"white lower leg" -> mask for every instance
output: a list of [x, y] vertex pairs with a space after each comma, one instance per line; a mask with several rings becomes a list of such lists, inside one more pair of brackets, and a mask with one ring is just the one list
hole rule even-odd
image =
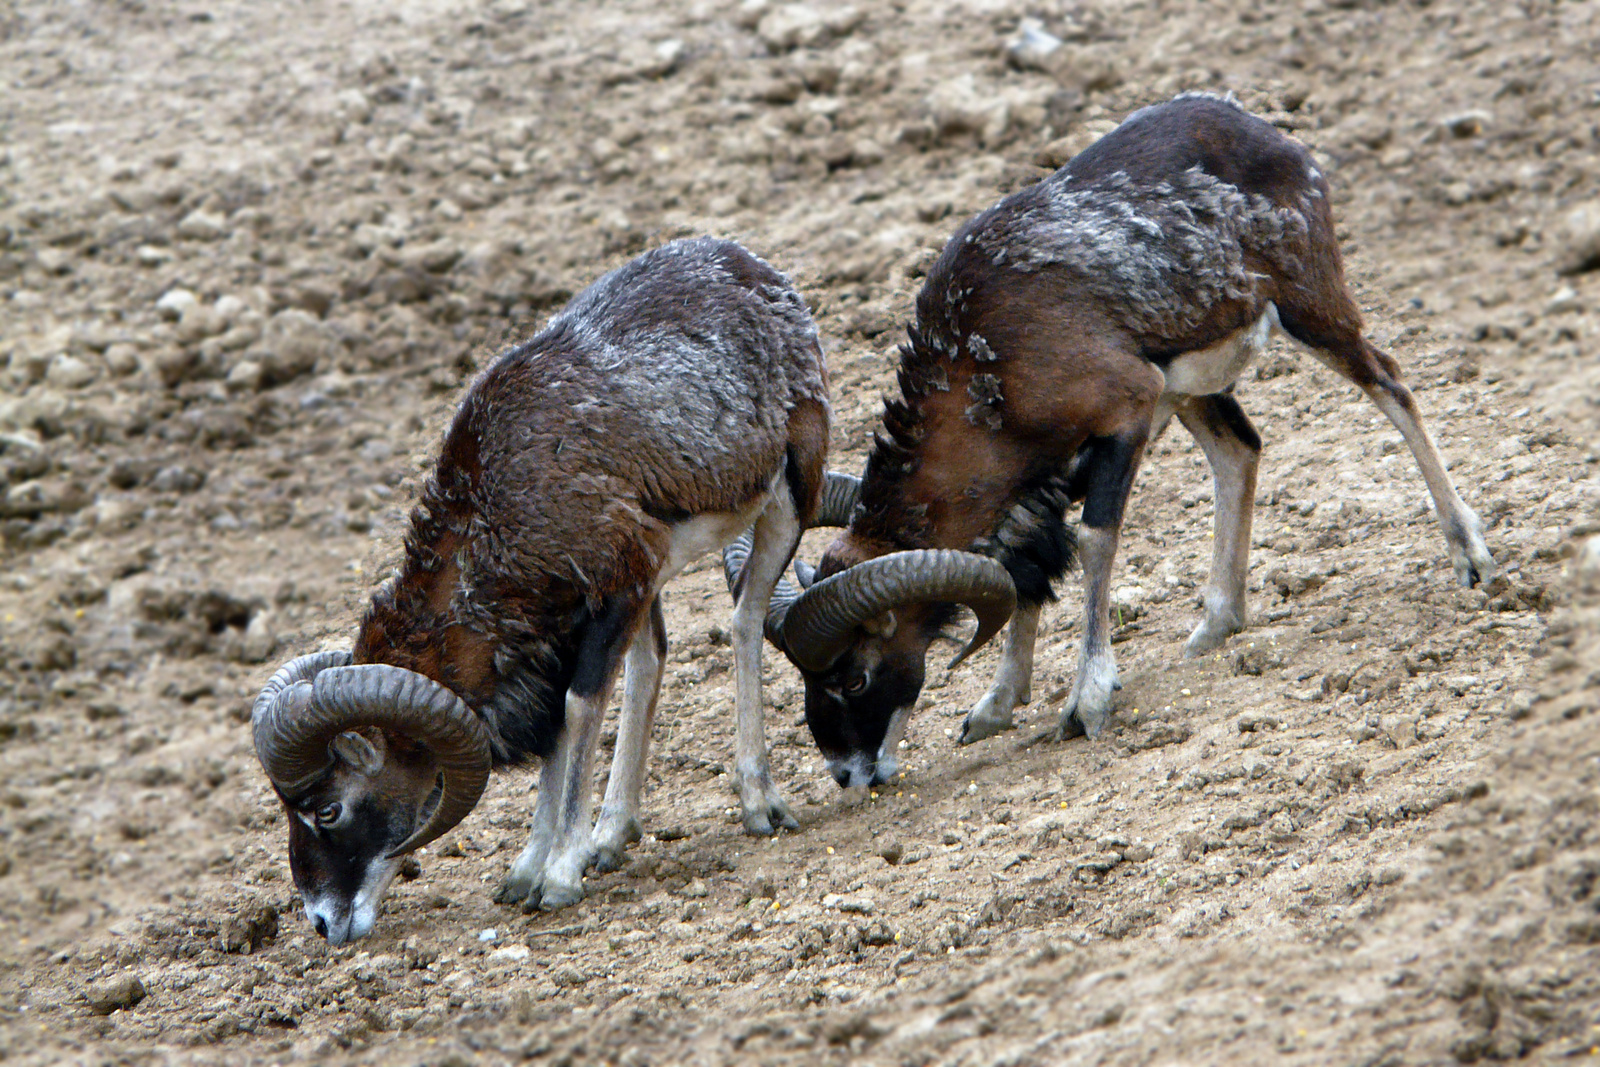
[[761, 662], [764, 619], [772, 592], [799, 539], [800, 526], [787, 493], [778, 493], [756, 523], [732, 627], [735, 659], [736, 711], [735, 774], [744, 824], [749, 832], [768, 836], [780, 827], [799, 827], [771, 780], [761, 695]]
[[539, 790], [528, 840], [524, 848], [512, 865], [496, 898], [503, 903], [521, 903], [537, 890], [555, 833], [562, 783], [565, 777], [565, 762], [569, 754], [564, 735], [555, 752], [545, 760], [541, 769]]
[[1100, 736], [1109, 720], [1114, 692], [1119, 686], [1115, 660], [1109, 640], [1109, 591], [1111, 572], [1119, 537], [1119, 529], [1082, 526], [1079, 531], [1079, 549], [1085, 584], [1085, 630], [1076, 679], [1063, 710], [1062, 729], [1071, 733], [1074, 720], [1090, 738]]
[[1185, 656], [1198, 656], [1220, 647], [1231, 635], [1241, 632], [1247, 624], [1247, 593], [1248, 557], [1259, 454], [1236, 438], [1220, 436], [1202, 420], [1180, 409], [1180, 418], [1203, 448], [1213, 472], [1215, 506], [1213, 556], [1208, 580], [1202, 594], [1205, 616], [1185, 644]]
[[[1450, 549], [1455, 571], [1461, 584], [1469, 587], [1492, 576], [1497, 568], [1483, 538], [1481, 521], [1459, 496], [1446, 471], [1433, 441], [1414, 410], [1414, 403], [1408, 404], [1392, 390], [1379, 385], [1364, 387], [1368, 395], [1404, 437], [1417, 463], [1434, 503], [1437, 516]], [[1411, 400], [1408, 391], [1404, 400]]]
[[646, 625], [642, 627], [631, 644], [624, 663], [623, 700], [615, 752], [602, 806], [594, 829], [595, 865], [602, 872], [616, 869], [627, 846], [641, 837], [640, 801], [652, 727], [659, 696], [664, 658], [665, 633], [659, 597], [653, 604]]
[[609, 696], [609, 685], [599, 693], [587, 698], [568, 692], [566, 700], [566, 723], [562, 733], [570, 738], [570, 752], [564, 771], [554, 837], [545, 865], [538, 906], [547, 911], [577, 903], [583, 896], [582, 879], [592, 857], [591, 817], [593, 802], [592, 777], [593, 759], [602, 716]]
[[1031, 698], [1031, 680], [1041, 604], [1023, 604], [1018, 606], [1008, 625], [1006, 640], [994, 682], [969, 715], [963, 727], [961, 743], [971, 743], [1014, 728], [1013, 711], [1018, 705], [1027, 703]]

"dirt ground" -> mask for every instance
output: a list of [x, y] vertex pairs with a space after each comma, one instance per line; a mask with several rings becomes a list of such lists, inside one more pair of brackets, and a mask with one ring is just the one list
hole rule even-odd
[[[1600, 359], [1600, 209], [1600, 4], [1547, 1], [918, 0], [853, 6], [729, 0], [248, 3], [237, 0], [11, 0], [0, 12], [0, 912], [0, 1058], [12, 1063], [725, 1064], [1417, 1064], [1600, 1056]], [[816, 311], [834, 380], [834, 467], [859, 472], [919, 276], [959, 221], [1071, 156], [1134, 108], [1194, 88], [1229, 91], [1313, 147], [1333, 183], [1347, 263], [1375, 341], [1395, 354], [1504, 571], [1484, 589], [1458, 589], [1413, 460], [1373, 405], [1302, 352], [1280, 343], [1239, 385], [1266, 442], [1251, 567], [1253, 627], [1212, 657], [1180, 659], [1210, 555], [1211, 485], [1198, 449], [1178, 430], [1153, 447], [1134, 492], [1115, 590], [1123, 691], [1111, 736], [1095, 743], [1049, 736], [1075, 664], [1080, 586], [1070, 577], [1044, 618], [1034, 696], [1018, 731], [963, 749], [951, 739], [997, 662], [994, 646], [953, 674], [933, 668], [899, 782], [866, 796], [838, 791], [803, 728], [799, 677], [769, 651], [766, 692], [775, 773], [804, 827], [768, 842], [741, 833], [728, 778], [733, 722], [727, 597], [711, 559], [668, 588], [670, 659], [645, 799], [647, 838], [574, 909], [529, 917], [489, 900], [526, 830], [534, 775], [500, 776], [477, 810], [394, 887], [372, 937], [331, 950], [307, 926], [287, 874], [284, 824], [248, 744], [248, 702], [277, 662], [349, 643], [364, 597], [392, 564], [406, 510], [460, 386], [508, 333], [534, 328], [571, 293], [646, 246], [700, 232], [737, 238], [792, 274]], [[1006, 51], [1037, 25], [1060, 47]]]

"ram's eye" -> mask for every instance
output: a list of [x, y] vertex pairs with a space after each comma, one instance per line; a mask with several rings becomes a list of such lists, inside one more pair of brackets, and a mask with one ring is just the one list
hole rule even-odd
[[320, 806], [315, 813], [316, 822], [325, 826], [337, 822], [342, 812], [342, 807], [339, 803], [335, 802]]
[[857, 675], [847, 682], [844, 688], [844, 692], [849, 695], [855, 695], [861, 693], [867, 686], [868, 678], [864, 675]]

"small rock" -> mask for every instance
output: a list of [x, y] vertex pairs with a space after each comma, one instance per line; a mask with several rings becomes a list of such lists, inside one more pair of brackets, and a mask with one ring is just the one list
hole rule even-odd
[[167, 492], [190, 493], [198, 490], [205, 484], [206, 476], [203, 471], [181, 465], [173, 465], [160, 468], [150, 480], [150, 488], [158, 492]]
[[1048, 32], [1037, 18], [1025, 17], [1020, 22], [1018, 36], [1007, 45], [1005, 50], [1008, 62], [1015, 68], [1023, 70], [1048, 71], [1050, 57], [1060, 49], [1063, 43], [1061, 39]]
[[174, 253], [167, 248], [151, 245], [139, 245], [135, 251], [135, 259], [143, 267], [157, 267], [170, 262], [176, 258]]
[[312, 313], [291, 307], [279, 312], [268, 321], [262, 335], [259, 355], [256, 359], [268, 379], [275, 384], [287, 381], [313, 370], [319, 361], [330, 357], [337, 342], [333, 330]]
[[898, 841], [893, 839], [880, 843], [877, 854], [887, 863], [891, 865], [899, 865], [904, 855], [903, 845]]
[[926, 96], [923, 105], [932, 124], [935, 139], [947, 139], [970, 133], [977, 134], [981, 143], [990, 144], [1002, 137], [1011, 122], [1008, 104], [977, 84], [974, 74], [966, 73], [952, 78], [941, 79]]
[[232, 294], [225, 294], [217, 299], [213, 306], [216, 312], [226, 323], [231, 324], [241, 315], [250, 310], [249, 304], [241, 298]]
[[53, 437], [63, 430], [62, 423], [70, 405], [64, 394], [50, 389], [40, 389], [0, 406], [0, 424], [23, 430], [35, 430]]
[[832, 893], [824, 895], [820, 903], [826, 909], [836, 909], [842, 912], [863, 915], [871, 915], [874, 909], [872, 901], [864, 896], [852, 897]]
[[146, 997], [146, 988], [137, 974], [122, 974], [90, 985], [84, 994], [91, 1010], [98, 1015], [109, 1015], [118, 1010], [132, 1008]]
[[1492, 117], [1488, 112], [1481, 110], [1472, 110], [1443, 119], [1441, 125], [1455, 137], [1464, 139], [1478, 136], [1483, 133]]
[[189, 308], [199, 305], [199, 298], [192, 292], [183, 288], [174, 288], [163, 294], [156, 302], [156, 308], [162, 317], [170, 321], [178, 321]]
[[1551, 236], [1550, 242], [1555, 251], [1557, 272], [1563, 274], [1572, 274], [1600, 268], [1600, 200], [1578, 206], [1564, 218]]
[[261, 364], [249, 359], [244, 359], [235, 365], [226, 377], [226, 385], [230, 390], [238, 392], [254, 392], [260, 389], [264, 380], [264, 372]]
[[214, 307], [196, 303], [183, 311], [175, 332], [177, 339], [182, 343], [188, 344], [197, 342], [224, 332], [227, 327], [227, 321]]
[[859, 25], [863, 17], [862, 12], [853, 6], [831, 4], [821, 8], [799, 3], [786, 5], [769, 11], [761, 17], [755, 31], [771, 53], [789, 52], [798, 47], [815, 48], [833, 38], [846, 36]]
[[499, 935], [498, 930], [494, 928], [486, 928], [477, 935], [479, 941], [483, 943], [492, 943], [499, 939]]
[[1126, 847], [1122, 852], [1124, 859], [1129, 862], [1143, 862], [1149, 860], [1153, 854], [1152, 848], [1145, 844], [1134, 844]]
[[266, 661], [276, 648], [277, 637], [270, 612], [262, 611], [254, 615], [247, 626], [240, 647], [240, 661], [247, 663], [258, 663]]
[[1495, 457], [1501, 459], [1509, 459], [1529, 452], [1529, 447], [1521, 438], [1513, 436], [1502, 439], [1494, 445], [1492, 452]]
[[894, 943], [896, 935], [892, 928], [880, 920], [874, 920], [863, 927], [861, 934], [862, 943], [869, 946], [878, 947], [886, 946]]
[[521, 962], [530, 958], [531, 950], [525, 945], [511, 945], [490, 951], [488, 958], [493, 962], [512, 963]]
[[1600, 534], [1589, 538], [1575, 556], [1569, 565], [1577, 587], [1586, 592], [1600, 592]]
[[570, 964], [564, 964], [555, 968], [550, 975], [550, 979], [556, 986], [564, 988], [576, 988], [585, 984], [588, 980], [588, 976]]
[[23, 481], [11, 486], [0, 500], [0, 517], [33, 517], [44, 514], [77, 512], [89, 504], [89, 499], [78, 485], [52, 479]]
[[371, 463], [381, 463], [392, 457], [394, 450], [390, 443], [379, 438], [372, 438], [363, 444], [359, 451], [361, 458]]
[[335, 114], [344, 121], [364, 124], [369, 121], [373, 113], [373, 106], [367, 97], [360, 89], [350, 88], [338, 92], [334, 98]]
[[104, 352], [104, 360], [109, 371], [114, 375], [122, 377], [135, 373], [140, 369], [139, 350], [135, 345], [124, 343], [110, 345]]
[[92, 509], [91, 516], [96, 526], [108, 530], [120, 530], [130, 528], [137, 524], [141, 514], [141, 509], [131, 501], [118, 499], [98, 499]]
[[1582, 303], [1576, 290], [1570, 287], [1563, 287], [1551, 296], [1545, 308], [1547, 314], [1564, 314], [1582, 310]]
[[1383, 722], [1383, 730], [1385, 734], [1397, 749], [1405, 749], [1417, 743], [1416, 721], [1408, 716], [1397, 716]]
[[1506, 709], [1508, 717], [1514, 720], [1520, 720], [1530, 716], [1538, 696], [1534, 691], [1527, 689], [1519, 689], [1513, 693], [1507, 702]]
[[407, 246], [401, 255], [401, 263], [432, 273], [443, 273], [449, 271], [463, 256], [462, 250], [452, 242], [445, 240], [435, 242]]
[[227, 235], [227, 224], [225, 219], [220, 215], [202, 209], [193, 211], [178, 222], [177, 231], [178, 236], [186, 240], [205, 241], [218, 240]]
[[94, 370], [83, 361], [71, 355], [63, 353], [54, 357], [49, 364], [46, 373], [46, 379], [53, 386], [66, 389], [79, 389], [91, 384], [95, 378]]
[[671, 38], [649, 46], [641, 46], [632, 50], [624, 57], [625, 77], [631, 79], [652, 80], [665, 77], [676, 70], [686, 55], [686, 48], [682, 39]]
[[74, 253], [69, 249], [49, 247], [39, 249], [35, 252], [35, 258], [39, 266], [45, 273], [58, 276], [72, 273]]
[[277, 937], [279, 926], [279, 913], [273, 905], [260, 905], [231, 917], [223, 923], [220, 935], [221, 948], [224, 952], [249, 954]]

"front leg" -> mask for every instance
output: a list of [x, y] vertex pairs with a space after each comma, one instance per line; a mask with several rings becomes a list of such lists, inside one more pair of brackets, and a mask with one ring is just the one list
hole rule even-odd
[[1096, 739], [1109, 721], [1114, 691], [1121, 687], [1110, 643], [1109, 591], [1124, 510], [1151, 426], [1154, 397], [1149, 408], [1131, 413], [1133, 424], [1121, 434], [1092, 438], [1080, 452], [1080, 467], [1086, 487], [1078, 544], [1084, 575], [1085, 625], [1077, 675], [1062, 712], [1061, 735], [1070, 737], [1081, 731]]
[[554, 839], [562, 783], [565, 777], [564, 764], [569, 754], [565, 745], [566, 737], [564, 732], [556, 752], [545, 760], [541, 769], [538, 793], [529, 838], [525, 847], [514, 862], [494, 897], [499, 904], [520, 904], [531, 897], [536, 899], [542, 880], [544, 866]]
[[618, 869], [627, 846], [641, 838], [640, 801], [652, 727], [658, 702], [667, 643], [660, 596], [655, 597], [646, 623], [635, 637], [625, 659], [621, 718], [613, 761], [601, 810], [594, 829], [595, 869], [602, 873]]
[[[541, 793], [529, 846], [517, 860], [498, 898], [507, 903], [515, 902], [517, 890], [526, 887], [522, 905], [524, 911], [561, 909], [583, 899], [583, 875], [594, 859], [591, 823], [593, 803], [592, 766], [602, 718], [625, 652], [647, 615], [647, 606], [635, 598], [618, 596], [587, 623], [580, 638], [574, 673], [565, 700], [565, 716], [555, 756], [541, 777]], [[545, 851], [542, 866], [535, 868], [539, 848]], [[545, 845], [542, 832], [545, 824], [552, 826]]]
[[1080, 527], [1078, 539], [1084, 575], [1085, 629], [1075, 681], [1063, 707], [1060, 729], [1064, 738], [1085, 733], [1091, 738], [1099, 737], [1109, 720], [1115, 690], [1122, 688], [1110, 642], [1109, 593], [1112, 566], [1119, 538], [1118, 527], [1096, 527], [1085, 525]]
[[780, 489], [755, 523], [752, 548], [739, 579], [733, 623], [737, 715], [735, 773], [744, 825], [750, 834], [771, 835], [779, 828], [796, 829], [800, 826], [771, 780], [761, 698], [761, 663], [764, 618], [775, 585], [799, 543], [801, 528], [790, 492]]
[[1017, 706], [1028, 703], [1031, 698], [1031, 678], [1038, 625], [1042, 604], [1019, 604], [1008, 625], [1006, 641], [994, 682], [963, 722], [960, 744], [970, 744], [1014, 728], [1013, 711]]
[[609, 684], [598, 692], [587, 695], [569, 689], [566, 702], [566, 731], [571, 737], [571, 750], [561, 788], [555, 837], [543, 868], [542, 879], [524, 902], [523, 911], [556, 910], [578, 903], [584, 895], [583, 878], [594, 857], [591, 826], [593, 757], [609, 689]]
[[1214, 495], [1214, 535], [1212, 567], [1203, 594], [1205, 617], [1188, 638], [1184, 651], [1186, 658], [1202, 655], [1219, 647], [1231, 636], [1242, 631], [1247, 623], [1247, 597], [1248, 557], [1261, 439], [1233, 395], [1223, 393], [1185, 399], [1176, 412], [1181, 422], [1201, 446], [1213, 471]]

